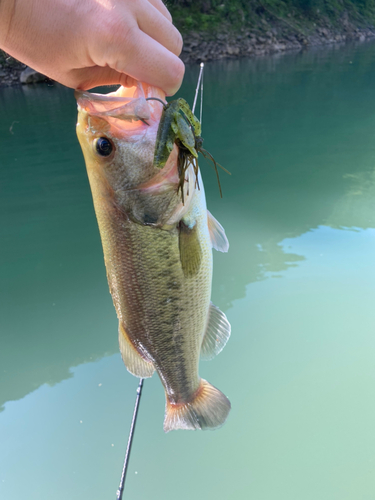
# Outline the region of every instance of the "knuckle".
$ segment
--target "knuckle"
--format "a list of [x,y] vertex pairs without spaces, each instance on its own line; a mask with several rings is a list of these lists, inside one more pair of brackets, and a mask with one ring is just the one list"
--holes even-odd
[[138,30],[139,29],[136,23],[123,24],[118,18],[117,20],[113,20],[113,22],[108,32],[109,43],[112,47],[130,47],[134,45],[134,41]]
[[134,23],[135,24],[131,23],[133,24],[129,25],[124,29],[122,29],[121,34],[122,44],[127,45],[131,47],[134,46],[139,30],[139,29],[138,25]]
[[139,29],[137,23],[130,20],[125,21],[121,16],[110,15],[97,27],[96,33],[97,33],[96,37],[99,44],[104,43],[104,45],[109,45],[118,44],[130,43],[133,41],[138,29]]
[[182,36],[178,30],[176,28],[175,35],[175,39],[174,41],[175,49],[173,52],[178,56],[180,55],[182,50],[183,44],[183,40]]
[[126,65],[130,55],[136,46],[137,34],[138,29],[137,25],[130,25],[124,27],[114,24],[111,31],[107,33],[107,43],[102,46],[101,53],[101,66],[107,66],[118,71],[122,71],[124,65]]

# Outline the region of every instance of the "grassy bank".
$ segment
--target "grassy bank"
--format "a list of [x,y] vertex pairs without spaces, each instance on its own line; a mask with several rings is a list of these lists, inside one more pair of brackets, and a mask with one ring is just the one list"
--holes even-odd
[[[363,40],[375,37],[375,0],[199,0],[166,0],[167,6],[171,12],[175,24],[184,36],[184,47],[180,58],[187,63],[193,63],[229,57],[250,57],[291,50],[299,50],[308,46],[329,44],[354,40]],[[0,51],[0,86],[19,84],[20,74],[25,66]]]
[[223,32],[237,32],[242,30],[257,29],[265,23],[281,22],[292,29],[309,33],[315,30],[316,26],[327,25],[340,30],[343,20],[359,27],[375,26],[375,0],[234,0],[168,0],[167,5],[172,14],[174,22],[180,31],[185,35],[191,32],[207,32],[213,35]]

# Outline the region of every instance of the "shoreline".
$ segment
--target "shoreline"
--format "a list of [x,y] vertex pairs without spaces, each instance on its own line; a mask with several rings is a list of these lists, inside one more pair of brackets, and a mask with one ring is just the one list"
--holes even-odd
[[[328,23],[317,26],[309,34],[305,28],[298,27],[290,22],[280,18],[271,24],[265,20],[255,28],[251,29],[244,27],[236,33],[229,31],[216,34],[201,32],[191,32],[184,35],[184,46],[180,57],[185,64],[205,62],[228,58],[242,58],[247,57],[251,58],[284,52],[306,50],[310,48],[355,41],[362,42],[375,38],[375,26],[360,27],[353,25],[344,17],[340,31]],[[44,82],[49,79],[38,73],[30,71],[26,65],[0,51],[0,88],[15,86],[32,83]],[[29,72],[27,79],[21,83],[21,78],[25,80],[25,70]]]
[[240,58],[247,57],[251,58],[279,53],[286,53],[290,51],[299,51],[319,47],[356,41],[363,42],[375,38],[375,27],[348,29],[342,32],[324,27],[317,28],[314,33],[307,35],[301,32],[297,33],[290,30],[282,32],[276,27],[258,32],[244,30],[235,36],[229,33],[217,35],[216,39],[212,39],[204,33],[190,33],[184,43],[181,58],[185,64],[205,62],[227,58]]

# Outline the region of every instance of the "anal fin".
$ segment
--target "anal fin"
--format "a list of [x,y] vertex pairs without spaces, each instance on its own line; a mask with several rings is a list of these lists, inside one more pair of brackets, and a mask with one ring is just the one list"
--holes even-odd
[[208,320],[205,335],[204,335],[201,347],[201,359],[208,360],[212,359],[223,350],[231,334],[231,326],[225,314],[211,302],[208,315]]
[[148,378],[152,376],[155,370],[154,365],[150,362],[145,360],[138,352],[129,339],[124,327],[120,322],[119,327],[119,346],[123,361],[128,371],[132,374],[137,377],[144,378]]

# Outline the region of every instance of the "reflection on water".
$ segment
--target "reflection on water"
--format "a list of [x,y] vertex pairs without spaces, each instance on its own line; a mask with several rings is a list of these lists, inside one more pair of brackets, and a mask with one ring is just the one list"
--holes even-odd
[[[326,223],[333,227],[344,228],[356,227],[364,229],[370,227],[374,227],[375,221],[375,168],[367,168],[369,169],[356,173],[347,173],[342,176],[347,184],[347,188],[341,199],[339,199],[334,207],[332,212],[327,218]],[[372,164],[375,158],[372,156]]]
[[[157,379],[148,382],[133,465],[143,471],[142,482],[132,473],[128,486],[134,498],[173,498],[168,490],[152,490],[169,469],[179,485],[187,468],[198,479],[192,490],[181,493],[182,498],[253,498],[354,500],[372,491],[366,475],[358,476],[360,467],[371,469],[364,436],[351,437],[360,418],[370,443],[370,415],[374,416],[374,406],[368,399],[374,378],[372,328],[375,177],[375,44],[366,44],[250,60],[216,62],[206,66],[203,128],[206,147],[233,175],[221,174],[224,198],[220,200],[213,170],[201,162],[210,211],[224,225],[231,245],[229,255],[215,254],[213,301],[227,312],[233,327],[233,338],[218,359],[202,366],[202,374],[227,393],[234,405],[230,421],[219,433],[162,435],[161,427],[164,400]],[[123,368],[118,355],[117,324],[106,281],[101,247],[81,151],[75,136],[76,109],[72,91],[59,87],[39,86],[0,90],[1,127],[0,202],[1,253],[0,266],[0,409],[0,442],[5,443],[0,454],[0,498],[15,499],[17,459],[25,447],[31,452],[40,444],[29,434],[33,428],[42,444],[39,459],[47,468],[50,479],[39,477],[31,467],[29,482],[36,490],[26,494],[30,500],[47,498],[59,467],[70,479],[60,498],[81,498],[84,493],[101,491],[103,499],[116,486],[126,428],[120,415],[130,415],[136,382]],[[189,68],[181,94],[191,101],[199,68]],[[343,473],[354,467],[357,475],[338,488]],[[109,389],[104,399],[95,392],[104,378]],[[324,488],[320,490],[309,482],[315,472]],[[355,452],[359,463],[339,461]],[[76,449],[80,459],[69,465],[72,449]],[[171,464],[176,448],[184,455]],[[104,453],[99,465],[88,459]],[[94,481],[91,468],[104,471]],[[89,428],[78,427],[79,420],[90,421]],[[69,443],[60,457],[54,452]],[[88,460],[78,477],[72,475]],[[204,457],[204,464],[195,462],[197,456]],[[120,403],[120,413],[110,411]]]
[[[1,337],[0,364],[3,374],[0,378],[0,409],[6,401],[20,398],[44,383],[54,384],[70,376],[69,367],[118,351],[116,339],[110,334],[104,335],[117,327],[107,289],[98,233],[85,171],[75,134],[76,106],[71,91],[62,87],[36,86],[2,90],[0,94],[2,151],[0,175],[0,224],[2,237],[1,256]],[[97,295],[97,289],[103,290],[101,295]]]

